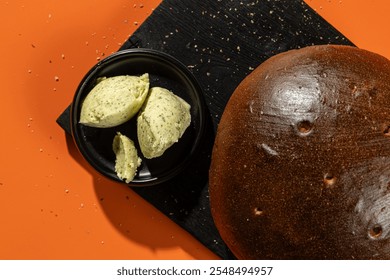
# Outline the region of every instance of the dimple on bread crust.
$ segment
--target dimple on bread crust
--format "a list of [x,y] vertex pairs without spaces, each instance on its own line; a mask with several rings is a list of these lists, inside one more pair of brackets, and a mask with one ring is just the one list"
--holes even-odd
[[324,45],[308,47],[279,54],[267,60],[244,79],[231,96],[220,121],[213,150],[209,176],[210,201],[213,218],[222,238],[238,259],[390,259],[390,62],[385,57],[354,47],[346,46]]

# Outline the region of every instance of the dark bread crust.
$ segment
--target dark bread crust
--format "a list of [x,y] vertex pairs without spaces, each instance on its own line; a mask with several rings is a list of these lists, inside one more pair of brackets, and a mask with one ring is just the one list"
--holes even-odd
[[269,59],[247,76],[237,88],[228,103],[219,124],[212,157],[209,182],[211,210],[216,225],[224,241],[238,259],[390,259],[390,61],[379,55],[353,47],[327,45],[308,47],[279,54]]

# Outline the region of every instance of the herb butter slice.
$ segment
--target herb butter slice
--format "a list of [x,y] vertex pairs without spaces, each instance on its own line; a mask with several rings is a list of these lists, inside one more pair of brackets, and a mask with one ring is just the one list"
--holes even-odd
[[113,150],[116,156],[115,165],[115,170],[118,177],[123,180],[127,183],[131,182],[134,178],[136,174],[137,170],[141,163],[141,159],[139,158],[133,141],[126,136],[118,132],[113,141]]
[[147,98],[137,117],[137,131],[138,141],[140,145],[141,151],[145,158],[151,159],[160,156],[170,147],[180,139],[189,126],[191,121],[190,106],[187,102],[167,89],[159,87],[152,87]]
[[98,83],[85,98],[82,105],[80,117],[80,123],[89,126],[102,128],[113,127],[124,123],[133,117],[139,110],[147,97],[149,89],[149,75],[146,73],[139,77],[125,75],[99,79]]

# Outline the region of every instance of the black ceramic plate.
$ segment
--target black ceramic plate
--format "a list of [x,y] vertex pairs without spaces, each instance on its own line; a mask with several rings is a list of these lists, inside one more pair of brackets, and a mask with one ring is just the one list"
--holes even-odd
[[[142,163],[134,180],[128,184],[132,186],[146,186],[159,184],[177,175],[189,162],[196,151],[202,136],[205,123],[205,106],[201,89],[194,77],[184,65],[168,54],[155,50],[138,48],[121,51],[111,55],[94,66],[86,75],[81,82],[76,92],[71,108],[71,128],[73,137],[78,148],[85,158],[96,170],[114,180],[121,181],[117,176],[115,170],[115,155],[112,149],[112,143],[116,133],[120,132],[134,141],[142,159]],[[160,157],[153,159],[146,159],[142,157],[137,139],[136,124],[136,117],[132,118],[129,122],[113,128],[95,128],[82,125],[79,121],[81,106],[84,99],[96,83],[98,77],[109,77],[121,75],[132,75],[139,76],[145,73],[149,73],[150,87],[160,86],[168,89],[188,102],[191,106],[191,123],[180,140],[172,146]]]

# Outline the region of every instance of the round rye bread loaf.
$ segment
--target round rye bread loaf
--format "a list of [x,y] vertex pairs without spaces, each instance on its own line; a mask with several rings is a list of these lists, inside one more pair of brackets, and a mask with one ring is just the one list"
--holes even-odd
[[214,220],[222,238],[237,258],[242,259],[390,259],[390,61],[382,56],[354,47],[346,46],[325,45],[307,47],[278,54],[264,62],[242,81],[229,100],[218,127],[209,175],[209,185],[211,209]]

